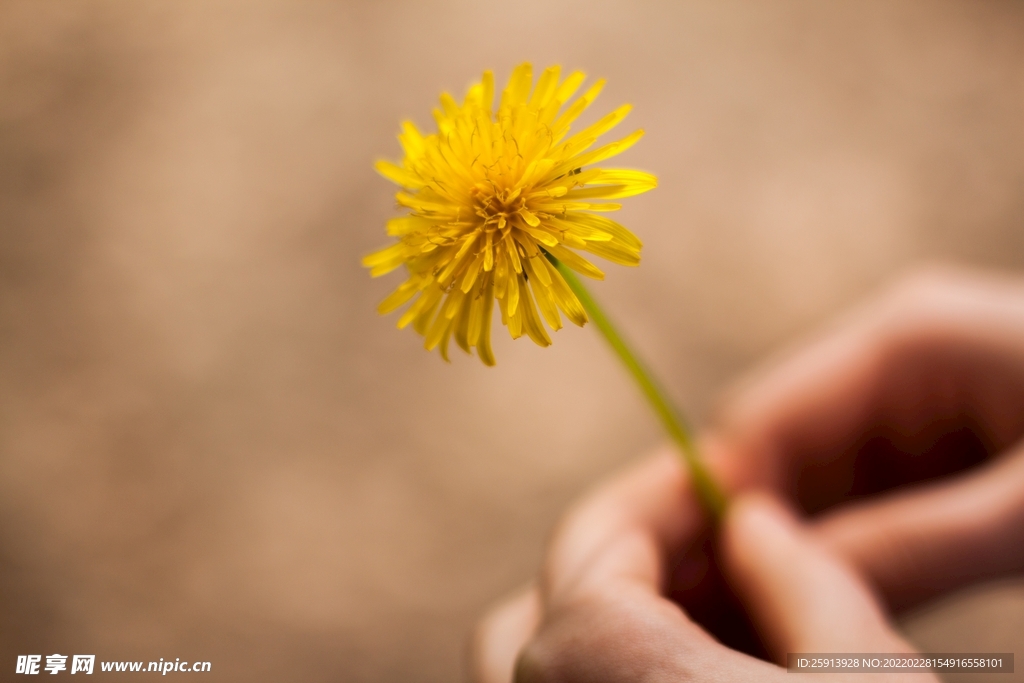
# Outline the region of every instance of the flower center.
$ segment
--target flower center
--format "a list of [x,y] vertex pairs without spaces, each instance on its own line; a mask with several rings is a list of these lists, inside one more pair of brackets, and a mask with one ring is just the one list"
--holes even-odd
[[475,193],[474,210],[477,216],[483,219],[482,228],[486,230],[496,230],[504,231],[507,227],[511,218],[522,210],[526,208],[526,201],[521,195],[521,190],[503,189],[490,194]]

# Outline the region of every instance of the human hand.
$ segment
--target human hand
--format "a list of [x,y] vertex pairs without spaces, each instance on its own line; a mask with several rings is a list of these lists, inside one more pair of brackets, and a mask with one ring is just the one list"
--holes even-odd
[[[740,681],[780,679],[787,670],[729,648],[714,639],[669,597],[675,585],[687,586],[690,568],[668,574],[670,559],[686,552],[706,530],[707,519],[688,492],[689,484],[674,455],[665,452],[597,489],[566,516],[553,537],[537,587],[495,610],[479,629],[475,643],[474,679],[479,683],[511,683],[517,658],[516,682],[579,681]],[[853,570],[825,550],[806,527],[780,506],[756,495],[734,500],[721,525],[721,565],[775,661],[784,664],[787,652],[914,652],[893,630],[870,589]],[[883,680],[935,681],[929,674],[890,675]],[[829,673],[830,682],[847,678]]]
[[[750,487],[770,488],[812,512],[903,484],[937,477],[979,462],[1011,445],[1024,430],[1024,415],[1019,410],[1024,394],[1024,290],[1019,282],[954,273],[934,272],[913,277],[751,382],[728,401],[710,443],[718,474],[730,491]],[[813,527],[813,535],[872,579],[891,605],[906,605],[973,580],[1020,569],[1024,562],[1019,545],[1006,543],[1024,528],[1024,454],[1012,452],[968,476],[869,499],[822,515]],[[510,662],[544,612],[541,595],[534,590],[491,615],[479,632],[476,662]],[[665,589],[705,622],[735,611],[727,604],[699,540],[691,539],[690,554],[678,565],[691,575],[678,590]],[[688,501],[691,495],[685,488],[677,494]]]
[[1024,281],[963,272],[933,270],[913,276],[736,390],[721,412],[713,439],[730,454],[733,469],[745,480],[737,485],[769,488],[809,512],[825,511],[817,520],[815,535],[864,573],[894,609],[904,607],[971,582],[1024,570],[1024,450],[1018,442],[1024,432]]

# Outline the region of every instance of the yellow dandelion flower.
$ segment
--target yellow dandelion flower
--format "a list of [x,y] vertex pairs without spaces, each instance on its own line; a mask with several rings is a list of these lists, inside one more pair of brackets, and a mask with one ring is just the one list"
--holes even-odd
[[438,132],[424,136],[410,121],[403,122],[399,139],[405,155],[401,165],[382,160],[375,165],[379,173],[401,187],[395,198],[410,213],[387,222],[387,232],[398,241],[362,259],[375,278],[404,265],[410,277],[380,304],[379,311],[385,314],[416,298],[397,322],[400,329],[410,324],[424,337],[427,350],[438,348],[445,359],[451,337],[467,353],[474,347],[484,364],[494,365],[489,333],[494,302],[513,339],[525,333],[536,343],[545,347],[552,343],[541,319],[554,331],[562,327],[561,313],[580,327],[588,321],[588,313],[557,267],[558,261],[581,274],[601,280],[603,272],[576,251],[581,250],[619,264],[638,265],[642,242],[626,228],[603,215],[622,206],[609,201],[642,193],[657,187],[655,175],[635,170],[593,168],[598,163],[630,148],[644,134],[641,129],[617,141],[592,149],[599,137],[621,122],[632,108],[626,104],[570,137],[570,126],[601,92],[602,79],[566,106],[584,82],[584,74],[575,71],[562,81],[559,66],[546,69],[534,87],[530,63],[515,68],[494,112],[494,76],[489,71],[470,88],[461,106],[447,92],[440,95],[441,108],[434,111]]

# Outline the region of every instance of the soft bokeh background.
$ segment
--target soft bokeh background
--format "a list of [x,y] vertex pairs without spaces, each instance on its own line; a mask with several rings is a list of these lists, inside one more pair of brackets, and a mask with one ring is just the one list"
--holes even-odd
[[[394,134],[403,116],[426,125],[440,89],[458,93],[486,67],[504,79],[515,62],[558,63],[609,79],[600,110],[629,100],[648,135],[622,162],[659,173],[660,190],[630,202],[622,218],[646,240],[645,263],[638,269],[613,268],[598,292],[691,413],[704,420],[723,386],[918,260],[940,259],[1007,269],[1024,267],[1024,5],[1017,2],[930,1],[483,2],[25,2],[0,3],[0,661],[5,672],[19,653],[95,653],[102,659],[206,659],[220,681],[454,681],[462,677],[466,632],[484,605],[525,580],[537,566],[546,533],[565,504],[596,479],[656,445],[659,430],[592,330],[562,330],[549,351],[498,333],[496,370],[458,353],[449,367],[373,310],[398,277],[370,281],[357,259],[384,242],[383,221],[393,214],[392,188],[370,170],[378,156],[399,156]],[[1024,588],[1012,582],[940,602],[905,622],[916,639],[931,649],[1024,651]]]

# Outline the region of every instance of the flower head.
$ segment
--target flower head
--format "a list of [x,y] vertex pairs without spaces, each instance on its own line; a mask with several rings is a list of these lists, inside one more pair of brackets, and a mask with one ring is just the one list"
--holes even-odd
[[547,68],[533,87],[530,63],[516,67],[494,111],[494,75],[488,71],[469,90],[461,106],[447,93],[440,95],[441,108],[434,111],[439,132],[425,136],[408,120],[398,136],[405,154],[401,166],[382,160],[375,165],[379,173],[403,188],[395,194],[398,204],[411,212],[387,222],[387,232],[398,241],[362,259],[375,277],[405,265],[410,277],[379,305],[380,313],[389,313],[416,297],[397,323],[400,328],[410,325],[425,338],[426,349],[438,348],[445,359],[451,337],[467,353],[474,347],[484,364],[495,364],[490,342],[491,317],[495,301],[513,339],[525,333],[542,347],[552,343],[541,318],[554,330],[562,328],[561,313],[580,327],[588,320],[585,309],[549,259],[556,259],[583,275],[602,280],[603,272],[574,250],[582,250],[622,265],[638,265],[642,242],[626,228],[601,214],[619,209],[621,205],[607,201],[646,192],[657,185],[653,174],[632,170],[595,168],[591,166],[630,148],[644,133],[641,129],[620,140],[592,149],[598,138],[623,120],[632,107],[622,106],[576,134],[569,135],[570,124],[594,101],[605,83],[601,79],[566,107],[586,77],[577,71],[560,81],[560,67]]

